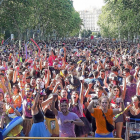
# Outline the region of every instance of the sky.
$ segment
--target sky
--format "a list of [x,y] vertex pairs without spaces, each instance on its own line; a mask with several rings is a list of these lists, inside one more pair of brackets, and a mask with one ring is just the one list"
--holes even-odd
[[76,11],[85,10],[91,7],[95,7],[100,8],[104,5],[104,0],[73,0],[73,4]]

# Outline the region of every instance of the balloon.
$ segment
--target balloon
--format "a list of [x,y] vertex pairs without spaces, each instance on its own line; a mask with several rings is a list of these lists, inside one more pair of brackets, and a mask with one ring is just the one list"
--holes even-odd
[[41,50],[35,41],[31,38],[30,40],[38,47],[39,50],[39,54]]
[[2,40],[1,45],[3,45],[4,41],[5,40]]

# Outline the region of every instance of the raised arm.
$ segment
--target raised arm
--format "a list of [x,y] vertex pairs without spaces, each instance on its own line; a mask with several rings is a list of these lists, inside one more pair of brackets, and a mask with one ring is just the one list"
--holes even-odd
[[81,87],[79,99],[80,99],[80,103],[83,104],[83,90],[84,92],[83,80],[81,83]]
[[87,108],[88,109],[90,113],[94,113],[94,107],[93,109],[94,101],[92,100]]
[[124,100],[125,99],[126,89],[126,76],[123,81],[123,86],[122,99]]
[[58,96],[57,94],[53,94],[52,107],[51,108],[53,112],[57,117],[58,113],[58,112],[56,108],[55,107],[55,103]]

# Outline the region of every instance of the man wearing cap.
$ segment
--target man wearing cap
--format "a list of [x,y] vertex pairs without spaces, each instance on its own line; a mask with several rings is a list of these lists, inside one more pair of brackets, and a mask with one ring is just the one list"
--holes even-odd
[[66,98],[62,98],[60,101],[60,110],[62,111],[58,111],[55,107],[55,102],[57,98],[57,94],[55,94],[53,95],[52,106],[52,110],[56,117],[58,121],[59,127],[59,137],[76,137],[74,127],[75,129],[75,125],[82,126],[84,126],[84,124],[79,117],[75,113],[71,112],[68,111],[68,100]]

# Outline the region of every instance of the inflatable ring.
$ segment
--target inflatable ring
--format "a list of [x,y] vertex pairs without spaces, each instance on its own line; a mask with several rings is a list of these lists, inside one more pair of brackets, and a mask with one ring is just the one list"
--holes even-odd
[[2,133],[3,137],[4,137],[16,126],[22,123],[23,122],[23,118],[20,116],[19,116],[15,118],[8,124],[7,125],[3,130]]

